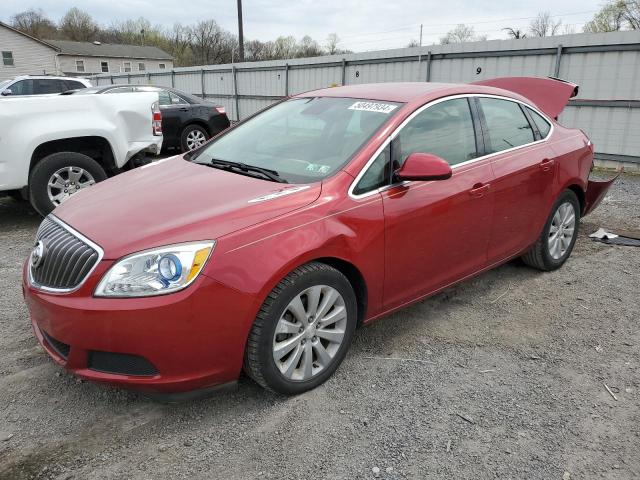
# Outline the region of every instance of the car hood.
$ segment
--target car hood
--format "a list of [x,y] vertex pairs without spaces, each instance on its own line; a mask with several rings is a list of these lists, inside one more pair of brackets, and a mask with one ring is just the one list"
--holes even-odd
[[189,162],[180,157],[174,157],[138,168],[105,181],[80,192],[53,211],[54,215],[103,248],[104,258],[113,260],[134,252],[158,246],[190,241],[216,239],[230,233],[273,218],[310,204],[320,196],[321,183],[306,185],[289,185],[258,179]]

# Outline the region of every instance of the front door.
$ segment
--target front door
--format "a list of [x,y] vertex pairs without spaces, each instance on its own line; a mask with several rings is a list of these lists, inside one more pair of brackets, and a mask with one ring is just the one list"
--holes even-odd
[[434,153],[452,165],[453,173],[451,179],[427,182],[414,181],[396,185],[382,191],[385,220],[385,308],[394,308],[439,289],[478,271],[486,265],[487,251],[491,223],[493,196],[492,187],[493,175],[490,159],[475,159],[478,155],[476,128],[467,98],[458,98],[439,102],[428,107],[407,123],[392,142],[392,153],[395,171],[411,152]]

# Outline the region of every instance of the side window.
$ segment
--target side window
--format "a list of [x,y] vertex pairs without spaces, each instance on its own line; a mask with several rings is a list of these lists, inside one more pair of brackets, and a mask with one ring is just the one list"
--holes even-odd
[[34,79],[34,93],[37,95],[54,94],[62,92],[63,84],[60,80],[46,79]]
[[493,98],[480,97],[479,101],[482,108],[488,129],[490,145],[486,145],[489,153],[494,153],[530,143],[535,140],[534,133],[532,128],[518,103],[512,101]]
[[144,71],[146,70],[145,63],[141,62],[139,62],[138,65],[138,70],[140,71]]
[[106,73],[110,72],[109,71],[109,65],[108,61],[102,61],[100,62],[101,66],[101,72]]
[[394,153],[394,168],[399,168],[411,153],[428,153],[436,155],[444,159],[451,165],[455,165],[477,157],[477,152],[474,127],[468,101],[465,97],[441,102],[427,108],[411,120],[401,131],[394,141],[394,152],[399,151],[398,159]]
[[8,88],[12,91],[12,95],[33,95],[33,80],[22,80],[13,84]]
[[162,106],[172,105],[171,97],[168,91],[164,90],[162,90],[158,92],[159,98],[159,104]]
[[170,97],[171,101],[171,104],[176,105],[186,105],[187,103],[186,101],[179,96],[171,92],[169,92]]
[[86,88],[85,85],[79,82],[70,80],[65,80],[66,90],[73,90],[82,89]]
[[354,195],[359,195],[376,189],[389,184],[390,180],[390,152],[391,146],[390,144],[386,146],[369,167],[363,176],[353,190]]
[[123,71],[126,72],[131,72],[131,63],[130,61],[126,61],[124,62],[123,63]]
[[542,137],[542,138],[546,138],[549,133],[551,126],[549,122],[542,116],[535,111],[527,107],[528,112],[536,125]]
[[85,71],[84,60],[77,60],[75,61],[76,65],[76,71],[79,72],[83,72]]

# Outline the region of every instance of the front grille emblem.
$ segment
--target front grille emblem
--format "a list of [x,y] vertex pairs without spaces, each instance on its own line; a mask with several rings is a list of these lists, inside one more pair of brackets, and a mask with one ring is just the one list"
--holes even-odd
[[32,250],[30,262],[33,269],[37,269],[42,263],[44,257],[45,251],[45,245],[43,241],[38,241]]

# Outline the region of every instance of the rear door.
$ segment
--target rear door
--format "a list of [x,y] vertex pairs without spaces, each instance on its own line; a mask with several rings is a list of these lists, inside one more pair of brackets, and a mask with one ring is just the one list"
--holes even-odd
[[402,182],[382,191],[385,220],[385,307],[393,308],[443,287],[475,272],[486,266],[487,248],[490,233],[493,197],[492,188],[493,176],[490,159],[477,158],[481,154],[479,124],[473,117],[469,99],[465,97],[442,101],[431,105],[411,119],[402,129],[390,145],[394,171],[398,169],[410,154],[415,152],[435,154],[446,160],[454,172],[450,179],[430,182]]
[[184,126],[191,118],[191,112],[188,103],[180,97],[166,90],[158,90],[160,108],[162,111],[162,121],[164,141],[163,145],[170,146],[179,146],[181,133]]
[[494,210],[488,253],[489,261],[497,261],[519,253],[535,242],[547,217],[552,193],[552,185],[556,169],[553,151],[548,147],[547,142],[538,135],[538,130],[525,113],[525,105],[505,98],[485,97],[477,97],[478,107],[484,120],[483,125],[486,153],[490,154],[495,178],[493,182]]

